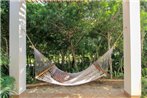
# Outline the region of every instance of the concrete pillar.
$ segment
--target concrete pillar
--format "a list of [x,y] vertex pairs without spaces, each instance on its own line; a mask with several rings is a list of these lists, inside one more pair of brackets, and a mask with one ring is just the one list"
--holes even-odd
[[26,87],[26,5],[25,0],[10,0],[10,10],[9,19],[10,23],[9,28],[9,43],[10,45],[9,49],[10,57],[10,66],[9,70],[10,72],[10,76],[13,76],[15,78],[16,82],[16,87],[17,91],[16,91],[18,95],[25,91]]
[[141,42],[140,25],[140,0],[123,0],[123,24],[124,42],[124,89],[127,94],[133,97],[138,98],[141,94]]

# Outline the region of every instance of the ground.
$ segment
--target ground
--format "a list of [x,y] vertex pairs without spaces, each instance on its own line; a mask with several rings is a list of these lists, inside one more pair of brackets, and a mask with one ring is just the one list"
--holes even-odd
[[123,88],[123,81],[121,80],[102,80],[100,81],[101,80],[92,82],[82,85],[78,86],[68,87],[54,85],[48,84],[49,85],[43,84],[43,86],[29,85],[28,84],[28,89],[22,94],[21,94],[19,98],[127,98],[127,96],[125,96]]

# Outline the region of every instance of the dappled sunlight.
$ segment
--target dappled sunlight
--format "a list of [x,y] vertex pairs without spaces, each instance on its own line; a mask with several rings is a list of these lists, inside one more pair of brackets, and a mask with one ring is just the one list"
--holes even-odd
[[103,89],[108,90],[106,91],[111,90],[107,87],[103,87]]
[[37,88],[35,88],[31,90],[27,93],[35,93],[37,90]]

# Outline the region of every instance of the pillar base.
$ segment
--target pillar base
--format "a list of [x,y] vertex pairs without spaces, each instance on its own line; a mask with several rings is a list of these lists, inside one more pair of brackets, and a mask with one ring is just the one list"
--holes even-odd
[[124,90],[124,94],[129,98],[140,98],[142,96],[138,95],[139,96],[135,95],[131,95],[127,92]]

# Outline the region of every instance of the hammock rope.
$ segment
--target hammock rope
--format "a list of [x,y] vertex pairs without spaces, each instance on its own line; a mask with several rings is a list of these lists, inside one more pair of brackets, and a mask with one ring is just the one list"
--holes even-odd
[[26,36],[28,39],[31,45],[30,48],[34,49],[35,47],[35,46],[32,41],[28,35],[27,33]]
[[112,47],[116,48],[118,44],[120,38],[122,37],[123,33],[121,33],[118,37],[114,43]]

